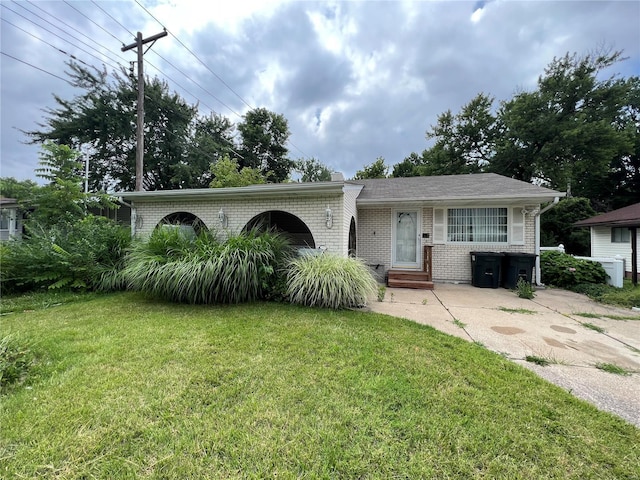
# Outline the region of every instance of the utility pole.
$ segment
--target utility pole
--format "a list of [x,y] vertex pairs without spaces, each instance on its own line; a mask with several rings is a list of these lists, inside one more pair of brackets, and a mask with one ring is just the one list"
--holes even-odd
[[136,42],[121,48],[122,53],[123,52],[137,47],[138,75],[138,89],[137,112],[137,125],[136,170],[136,174],[135,191],[143,191],[143,186],[142,182],[143,176],[144,139],[144,83],[143,60],[143,55],[147,52],[142,50],[142,46],[150,42],[154,42],[147,49],[151,48],[157,39],[167,36],[166,30],[162,32],[144,39],[141,32],[137,32]]

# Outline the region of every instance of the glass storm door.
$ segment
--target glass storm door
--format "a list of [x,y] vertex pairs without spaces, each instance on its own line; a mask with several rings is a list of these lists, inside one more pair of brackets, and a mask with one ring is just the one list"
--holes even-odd
[[420,264],[419,253],[419,249],[420,241],[419,236],[420,228],[418,211],[414,210],[412,211],[398,211],[394,212],[394,226],[393,231],[394,235],[393,242],[393,267],[398,268],[419,268]]

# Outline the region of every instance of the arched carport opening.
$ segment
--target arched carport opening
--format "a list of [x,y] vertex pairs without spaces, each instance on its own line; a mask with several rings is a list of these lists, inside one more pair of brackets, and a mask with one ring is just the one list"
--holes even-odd
[[252,218],[246,225],[243,230],[247,231],[252,230],[266,231],[270,230],[284,234],[289,240],[292,246],[298,248],[316,248],[314,239],[310,230],[304,222],[296,216],[287,212],[274,210],[261,213]]
[[357,243],[356,234],[356,225],[355,218],[352,216],[350,224],[348,240],[348,256],[356,258],[356,247]]
[[204,223],[200,218],[193,214],[188,212],[175,212],[166,216],[160,221],[156,227],[157,228],[161,227],[178,228],[187,235],[197,235],[201,232],[206,230],[206,227]]

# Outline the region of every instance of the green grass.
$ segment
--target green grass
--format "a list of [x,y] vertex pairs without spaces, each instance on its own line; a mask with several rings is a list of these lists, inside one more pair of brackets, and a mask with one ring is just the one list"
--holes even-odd
[[572,315],[580,316],[586,318],[595,318],[593,319],[605,318],[615,320],[627,321],[628,320],[640,320],[640,315],[621,315],[603,314],[605,313],[600,314],[585,312],[579,312]]
[[515,308],[509,308],[500,306],[499,308],[498,306],[498,310],[509,313],[529,314],[533,314],[537,313],[535,311],[522,308],[518,308],[514,309]]
[[21,295],[2,295],[0,303],[0,314],[5,314],[15,312],[22,312],[30,310],[35,310],[59,306],[63,304],[87,301],[96,298],[98,294],[73,291],[55,290],[43,290]]
[[630,280],[626,279],[624,281],[623,288],[617,288],[610,285],[602,284],[582,284],[576,286],[570,289],[584,294],[601,303],[615,305],[623,307],[640,307],[640,285],[634,286]]
[[39,361],[23,385],[0,398],[0,478],[170,478],[495,478],[499,479],[560,478],[636,479],[640,457],[640,430],[542,380],[533,373],[485,349],[412,322],[378,314],[355,311],[332,311],[277,304],[214,306],[177,305],[148,300],[136,294],[121,292],[57,307],[1,317],[0,335],[17,334],[36,348]]
[[527,355],[525,358],[526,361],[532,363],[542,366],[547,366],[551,364],[552,362],[548,359],[547,358],[535,355]]
[[589,329],[593,330],[600,333],[604,333],[605,331],[605,329],[601,327],[591,323],[581,323],[582,326]]
[[624,368],[614,364],[608,363],[598,363],[594,366],[599,369],[609,373],[620,375],[624,376],[631,375],[631,372],[630,372]]

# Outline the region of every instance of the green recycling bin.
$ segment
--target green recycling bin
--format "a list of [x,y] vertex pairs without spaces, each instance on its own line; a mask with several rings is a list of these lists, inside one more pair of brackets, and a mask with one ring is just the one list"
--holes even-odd
[[472,286],[483,288],[499,288],[501,281],[501,272],[503,257],[503,253],[493,252],[471,252],[472,282]]
[[502,274],[502,281],[501,286],[508,289],[516,289],[518,281],[521,279],[531,285],[533,274],[533,269],[535,265],[536,255],[534,254],[524,253],[504,252]]

